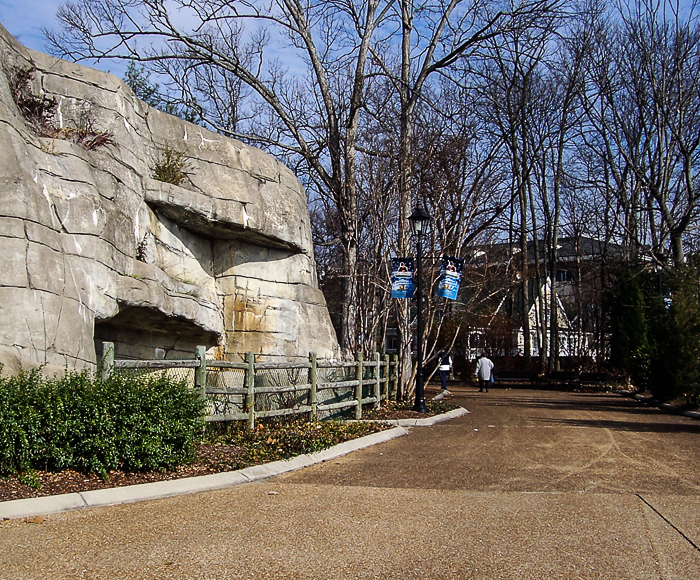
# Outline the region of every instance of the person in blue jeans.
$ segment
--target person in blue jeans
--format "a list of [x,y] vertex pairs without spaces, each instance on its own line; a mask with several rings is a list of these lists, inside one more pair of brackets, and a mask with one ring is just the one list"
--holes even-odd
[[440,362],[439,367],[439,372],[442,385],[441,388],[443,390],[447,390],[447,378],[452,369],[452,359],[449,354],[445,351],[441,351],[438,357]]
[[480,389],[479,392],[488,392],[488,388],[491,376],[494,366],[493,362],[482,352],[480,357],[477,362],[475,374],[479,380]]

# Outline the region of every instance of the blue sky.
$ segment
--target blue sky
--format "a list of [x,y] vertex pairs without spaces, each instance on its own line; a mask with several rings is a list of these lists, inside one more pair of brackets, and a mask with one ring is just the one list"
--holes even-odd
[[[41,28],[57,29],[56,11],[65,0],[0,0],[0,23],[25,46],[38,51],[47,52],[45,40]],[[101,63],[82,63],[117,75],[121,77],[126,69],[126,64],[122,62],[110,62],[106,61]],[[282,51],[279,56],[286,65],[290,64],[290,55],[288,51]],[[691,0],[682,0],[681,5],[689,4]]]
[[[45,39],[42,32],[43,27],[55,30],[59,27],[55,16],[58,8],[66,0],[0,0],[0,22],[20,43],[29,48],[42,52],[47,52]],[[90,63],[89,66],[113,73],[121,77],[126,67],[125,63],[104,62],[99,64]]]
[[44,39],[41,31],[43,27],[55,29],[57,25],[55,16],[57,8],[62,4],[61,0],[0,0],[0,23],[24,45],[35,50],[46,52]]
[[35,50],[46,52],[44,39],[41,31],[43,27],[54,29],[58,26],[55,16],[57,8],[66,0],[0,0],[0,23],[24,45]]
[[[42,52],[47,52],[46,43],[42,30],[43,28],[58,30],[59,24],[56,18],[56,10],[67,0],[0,0],[0,22],[20,43],[29,48]],[[118,61],[104,61],[100,63],[84,62],[82,64],[106,71],[122,77],[127,67],[126,63]],[[177,11],[170,15],[175,22],[186,23],[188,18],[186,12]],[[284,52],[282,57],[289,61],[289,52]],[[276,54],[273,49],[272,54]]]

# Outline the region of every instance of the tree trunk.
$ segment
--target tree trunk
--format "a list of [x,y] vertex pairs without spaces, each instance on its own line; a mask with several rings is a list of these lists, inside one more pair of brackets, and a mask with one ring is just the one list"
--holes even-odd
[[526,363],[529,366],[531,362],[531,330],[529,316],[529,304],[530,300],[529,287],[528,241],[527,216],[527,199],[525,194],[523,181],[520,175],[518,184],[521,213],[520,236],[521,270],[521,284],[522,306],[521,319],[524,337],[524,355]]
[[[342,311],[340,345],[345,356],[349,356],[357,351],[356,317],[357,313],[357,245],[355,239],[350,235],[346,239],[344,235],[342,271]],[[345,232],[344,234],[350,234],[351,232]]]
[[[412,212],[412,194],[411,190],[412,174],[412,141],[413,135],[411,98],[409,91],[411,76],[411,38],[413,27],[412,2],[401,2],[402,34],[401,59],[401,82],[399,91],[400,107],[400,136],[398,162],[398,199],[399,209],[398,246],[400,256],[406,256],[410,249],[410,227],[408,219]],[[400,366],[399,387],[398,392],[402,393],[404,399],[410,397],[412,390],[412,380],[414,373],[412,369],[412,334],[410,322],[410,302],[397,309],[400,316],[398,323],[402,347],[400,354]]]

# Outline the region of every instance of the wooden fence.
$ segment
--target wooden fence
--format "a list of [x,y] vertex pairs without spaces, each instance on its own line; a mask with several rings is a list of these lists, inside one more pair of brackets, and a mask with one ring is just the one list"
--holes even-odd
[[104,342],[100,370],[103,378],[115,370],[140,373],[166,372],[173,375],[178,369],[191,369],[188,379],[207,402],[207,421],[246,421],[249,428],[254,430],[257,419],[301,414],[313,418],[321,418],[353,410],[355,419],[362,419],[363,406],[370,405],[375,409],[396,393],[398,360],[396,356],[374,354],[370,360],[365,360],[360,352],[352,362],[338,362],[318,361],[315,353],[309,353],[308,362],[255,362],[254,352],[245,353],[245,362],[208,360],[205,355],[206,347],[196,346],[194,359],[174,360],[115,360],[113,343]]

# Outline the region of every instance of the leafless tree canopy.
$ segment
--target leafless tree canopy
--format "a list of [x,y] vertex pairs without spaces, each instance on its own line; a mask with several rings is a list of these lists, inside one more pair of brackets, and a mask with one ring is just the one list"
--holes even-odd
[[[501,1],[311,0],[79,0],[62,5],[58,13],[61,32],[45,32],[54,55],[77,60],[128,59],[143,63],[162,88],[160,98],[186,108],[198,122],[282,156],[307,187],[314,228],[318,268],[342,345],[349,350],[382,348],[387,326],[397,326],[406,377],[410,376],[411,323],[416,309],[389,297],[389,258],[413,252],[407,218],[418,201],[434,216],[426,240],[429,267],[444,253],[466,259],[468,270],[458,302],[427,297],[426,353],[455,343],[475,319],[490,320],[506,295],[513,297],[512,320],[524,328],[526,358],[531,353],[530,335],[541,335],[542,367],[557,368],[559,348],[559,309],[530,321],[526,306],[537,303],[540,314],[559,299],[560,287],[545,281],[571,276],[574,296],[567,313],[577,333],[594,332],[602,342],[605,321],[598,305],[610,260],[640,260],[664,268],[683,263],[698,248],[698,183],[700,148],[700,36],[695,3],[670,0],[620,0],[614,6],[600,0]],[[560,273],[564,242],[572,251],[566,273]],[[585,255],[594,246],[598,267],[588,267]],[[426,267],[428,287],[435,282],[435,268]],[[503,249],[484,262],[494,246]]]

